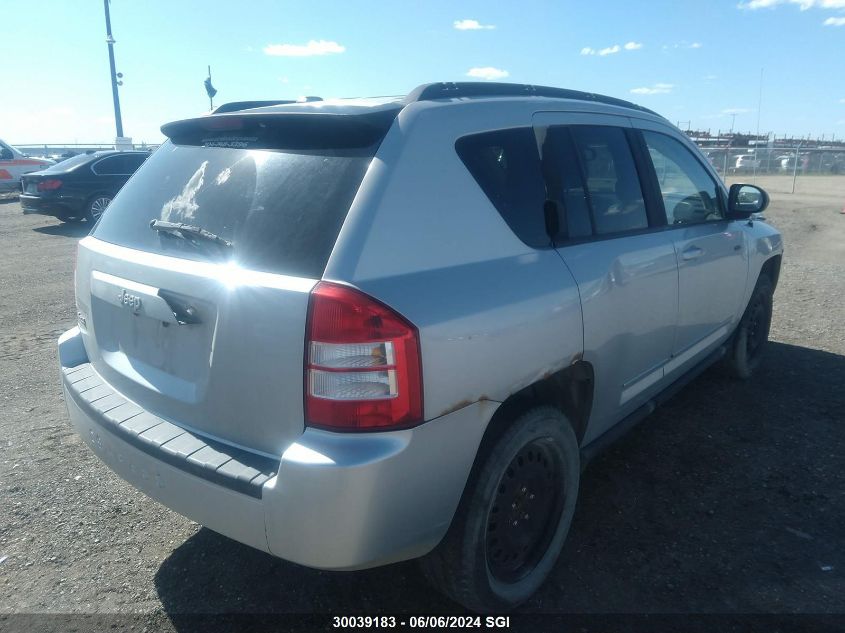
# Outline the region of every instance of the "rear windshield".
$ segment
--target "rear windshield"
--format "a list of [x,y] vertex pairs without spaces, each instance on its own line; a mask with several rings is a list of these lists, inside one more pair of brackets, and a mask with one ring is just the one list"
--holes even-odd
[[92,154],[79,154],[63,160],[43,170],[48,173],[60,173],[69,171],[81,165],[91,161],[96,157]]
[[183,145],[168,141],[155,152],[133,176],[111,203],[92,233],[101,240],[145,251],[193,259],[220,259],[214,248],[199,249],[196,244],[150,228],[151,221],[157,220],[198,226],[232,243],[228,256],[243,268],[314,278],[322,275],[342,224],[372,158],[374,149],[347,149],[281,150]]

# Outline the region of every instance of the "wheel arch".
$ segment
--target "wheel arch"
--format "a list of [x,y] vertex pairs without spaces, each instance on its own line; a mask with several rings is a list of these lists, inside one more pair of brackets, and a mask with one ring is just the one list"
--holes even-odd
[[777,287],[781,268],[782,258],[782,254],[776,254],[765,261],[762,266],[758,277],[764,275],[768,276],[772,283],[773,289]]
[[486,428],[478,454],[482,455],[486,446],[495,441],[507,426],[521,414],[530,409],[542,406],[551,406],[561,411],[569,421],[580,446],[585,435],[592,407],[594,390],[594,370],[592,364],[582,360],[578,360],[567,367],[551,374],[523,388],[509,396],[496,410]]

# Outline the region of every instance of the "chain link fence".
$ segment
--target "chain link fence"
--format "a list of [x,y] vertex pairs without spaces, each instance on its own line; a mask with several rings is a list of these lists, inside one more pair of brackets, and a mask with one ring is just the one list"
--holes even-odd
[[712,147],[701,147],[702,152],[725,180],[733,182],[748,182],[762,186],[770,192],[786,194],[822,192],[832,186],[837,190],[845,188],[845,148],[759,147]]
[[[716,146],[702,144],[700,149],[726,182],[747,182],[760,185],[771,193],[787,194],[802,193],[810,194],[845,190],[845,147],[832,148],[804,147],[800,145],[794,147]],[[100,150],[114,149],[114,145],[107,143],[78,143],[74,144],[20,144],[16,146],[23,152],[31,156],[43,156],[59,161],[80,153],[88,153]],[[135,143],[134,150],[154,150],[158,144]]]

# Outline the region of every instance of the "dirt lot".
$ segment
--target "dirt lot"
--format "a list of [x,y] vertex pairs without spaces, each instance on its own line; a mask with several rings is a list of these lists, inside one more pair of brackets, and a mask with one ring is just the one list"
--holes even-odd
[[[710,370],[591,465],[584,474],[581,495],[570,538],[550,580],[521,612],[616,613],[845,613],[845,214],[845,179],[818,179],[817,195],[776,195],[766,217],[784,233],[787,251],[775,302],[775,316],[767,364],[752,383],[733,382]],[[55,356],[55,337],[76,322],[72,286],[75,244],[87,229],[38,216],[23,216],[17,202],[0,203],[0,612],[129,612],[142,614],[154,627],[179,628],[180,614],[259,612],[453,612],[458,608],[425,585],[412,562],[359,573],[324,573],[291,565],[223,538],[150,501],[108,471],[70,430],[61,399]]]

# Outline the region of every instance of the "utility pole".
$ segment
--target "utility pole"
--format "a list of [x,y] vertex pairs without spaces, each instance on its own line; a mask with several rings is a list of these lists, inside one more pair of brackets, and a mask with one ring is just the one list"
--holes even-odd
[[732,122],[730,132],[730,134],[733,134],[734,128],[735,119],[737,115],[737,113],[733,113],[731,114],[732,118]]
[[107,35],[107,39],[110,67],[110,71],[117,137],[124,137],[123,128],[119,102],[118,85],[122,85],[122,81],[118,79],[123,77],[121,73],[116,73],[114,52],[113,48],[115,41],[111,31],[111,27],[109,7],[109,0],[104,0],[104,5]]

